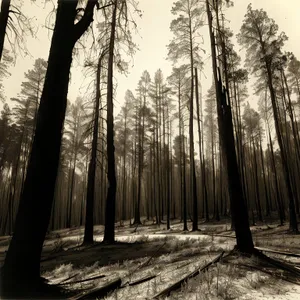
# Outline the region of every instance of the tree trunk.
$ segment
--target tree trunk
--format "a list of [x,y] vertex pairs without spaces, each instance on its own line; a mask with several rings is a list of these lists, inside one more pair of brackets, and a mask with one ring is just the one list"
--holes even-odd
[[75,180],[75,173],[76,157],[77,156],[75,153],[74,164],[74,165],[72,169],[71,178],[71,184],[70,191],[69,202],[67,217],[67,222],[66,226],[67,228],[71,228],[72,224],[72,214],[73,196]]
[[94,212],[94,207],[95,185],[95,180],[97,161],[98,134],[99,126],[99,120],[100,98],[101,96],[100,87],[101,67],[102,59],[104,55],[103,52],[99,57],[97,68],[96,77],[96,98],[94,110],[94,121],[93,132],[92,145],[91,156],[89,165],[88,170],[88,176],[86,206],[85,230],[84,235],[84,239],[83,244],[93,244],[93,230],[94,222],[93,218]]
[[257,159],[256,146],[254,143],[254,139],[253,141],[253,148],[254,166],[254,173],[255,183],[256,197],[258,213],[258,218],[262,223],[263,219],[262,217],[261,200],[259,190],[258,172]]
[[114,230],[115,222],[115,218],[116,192],[117,184],[115,170],[115,158],[114,135],[114,128],[113,105],[113,71],[114,49],[115,40],[116,24],[117,11],[118,5],[118,0],[115,0],[113,11],[111,27],[111,32],[109,50],[108,74],[107,93],[107,160],[108,166],[107,171],[108,187],[106,203],[105,218],[105,223],[104,242],[113,243],[115,240],[115,234]]
[[195,81],[196,97],[196,101],[197,121],[198,126],[199,146],[199,150],[200,162],[201,172],[202,186],[203,194],[202,192],[203,198],[203,216],[204,214],[204,209],[205,211],[205,215],[207,223],[209,220],[208,205],[207,194],[206,179],[205,168],[203,142],[203,138],[201,133],[201,129],[200,122],[201,124],[200,117],[200,108],[199,93],[198,72],[197,68],[195,68]]
[[178,101],[179,123],[179,134],[180,140],[179,138],[180,143],[179,148],[180,148],[179,155],[179,161],[180,183],[180,194],[183,206],[183,224],[184,222],[183,230],[186,231],[188,230],[187,223],[186,193],[186,166],[185,147],[185,143],[184,138],[185,140],[184,131],[184,124],[181,109],[181,85],[179,82],[178,93]]
[[268,61],[266,51],[264,47],[264,42],[260,40],[261,44],[262,51],[265,57],[265,64],[267,72],[268,80],[268,86],[270,93],[273,114],[276,132],[278,144],[279,144],[281,158],[285,182],[288,194],[289,202],[290,226],[290,230],[294,232],[298,233],[298,227],[296,214],[295,209],[295,201],[290,178],[290,173],[288,165],[288,161],[280,129],[279,118],[278,114],[277,101],[273,84],[273,76],[271,68]]
[[40,261],[41,253],[50,218],[58,167],[63,124],[66,110],[69,75],[72,59],[72,53],[74,45],[93,20],[93,11],[96,1],[89,1],[82,19],[75,25],[77,1],[59,0],[56,19],[48,61],[48,65],[37,121],[36,131],[29,161],[23,193],[21,197],[18,213],[16,218],[14,234],[7,253],[2,271],[2,285],[1,291],[3,296],[24,297],[25,291],[30,294],[37,292],[36,288],[40,283]]
[[190,105],[189,128],[189,132],[190,144],[189,142],[190,150],[190,188],[190,196],[193,202],[193,219],[192,224],[193,222],[192,228],[193,232],[198,230],[198,208],[197,193],[197,189],[195,169],[194,146],[194,139],[193,124],[194,102],[194,65],[193,48],[193,44],[191,22],[191,16],[189,16],[189,30],[190,50],[190,54],[191,76],[191,82],[190,101]]
[[266,207],[266,216],[270,216],[270,206],[269,193],[268,193],[266,177],[265,170],[264,157],[262,148],[262,144],[261,135],[259,137],[260,146],[259,144],[260,150],[261,163],[263,175],[263,181],[265,193]]
[[125,128],[124,145],[123,164],[123,181],[122,196],[123,194],[122,201],[122,210],[121,219],[124,220],[125,220],[127,214],[126,213],[126,196],[127,192],[126,185],[127,184],[126,179],[126,150],[127,132],[127,121],[125,117]]
[[283,225],[284,219],[285,221],[285,217],[284,206],[283,208],[281,197],[279,192],[279,188],[277,172],[274,155],[273,148],[273,146],[270,131],[270,127],[269,129],[269,139],[271,154],[271,164],[273,169],[275,182],[276,192],[276,196],[278,212],[280,220],[280,225]]
[[171,140],[171,123],[169,113],[169,106],[167,103],[167,108],[168,128],[168,134],[167,141],[168,139],[166,155],[167,155],[167,166],[166,171],[167,181],[166,186],[167,184],[167,230],[171,229],[170,228],[170,221],[171,207],[172,187],[172,158],[170,160],[170,154],[171,156],[172,157],[172,151],[170,150]]
[[[211,43],[212,59],[212,63],[215,83],[217,106],[218,118],[218,122],[221,140],[221,144],[224,150],[224,155],[226,159],[226,163],[230,195],[230,199],[232,218],[236,233],[237,247],[240,251],[251,253],[254,247],[249,226],[248,215],[243,194],[238,168],[234,140],[232,118],[230,103],[229,99],[225,99],[229,96],[228,94],[222,85],[220,73],[218,78],[217,58],[215,46],[215,37],[213,31],[213,26],[212,21],[213,19],[208,0],[206,0],[206,7],[209,26],[209,31]],[[226,74],[226,60],[224,61],[225,69]]]
[[185,143],[185,137],[183,132],[183,140],[182,144],[183,152],[183,175],[182,173],[183,179],[183,221],[184,225],[183,229],[184,231],[188,231],[187,222],[187,208],[186,185],[186,160]]
[[0,21],[0,61],[2,60],[2,56],[4,47],[4,43],[5,39],[6,31],[9,15],[9,11],[11,0],[2,0],[1,6]]
[[141,192],[142,180],[143,171],[144,157],[144,145],[145,125],[145,113],[146,101],[146,97],[144,94],[143,99],[143,104],[141,110],[140,108],[138,114],[142,113],[142,126],[140,123],[138,124],[139,128],[138,132],[139,144],[139,149],[138,154],[139,160],[138,158],[139,163],[138,168],[138,189],[137,202],[135,208],[135,217],[134,224],[141,224],[140,215]]

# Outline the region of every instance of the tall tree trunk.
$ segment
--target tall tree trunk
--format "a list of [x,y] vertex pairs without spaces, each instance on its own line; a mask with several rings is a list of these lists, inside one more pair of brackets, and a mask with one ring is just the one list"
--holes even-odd
[[115,0],[113,6],[113,12],[111,26],[111,32],[109,48],[108,74],[107,93],[107,159],[108,167],[107,171],[108,187],[106,203],[105,218],[105,224],[104,241],[112,244],[115,240],[115,231],[114,233],[115,218],[116,192],[117,184],[115,170],[115,158],[114,135],[114,128],[113,105],[113,72],[114,50],[116,27],[118,3],[118,0]]
[[280,195],[279,188],[277,172],[274,155],[273,146],[270,131],[270,127],[269,130],[269,139],[271,154],[271,162],[274,174],[275,183],[276,191],[276,196],[278,212],[280,220],[280,225],[283,225],[283,223],[285,219],[285,215],[284,208],[282,204],[282,200]]
[[214,149],[215,143],[214,138],[213,127],[211,127],[211,158],[212,168],[211,173],[212,171],[212,190],[213,208],[213,218],[217,219],[215,218],[217,217],[216,210],[216,196],[215,171],[215,153]]
[[298,232],[298,227],[296,214],[295,209],[295,201],[291,183],[289,166],[288,165],[288,161],[286,152],[284,146],[282,135],[280,128],[278,112],[277,101],[275,91],[273,85],[273,76],[271,68],[269,61],[267,57],[267,53],[265,49],[264,43],[261,39],[261,48],[265,58],[265,64],[267,72],[268,82],[268,86],[270,93],[273,114],[276,132],[278,144],[279,144],[281,158],[284,176],[286,186],[288,194],[289,202],[290,227],[290,230],[294,232]]
[[[212,23],[213,19],[208,0],[206,0],[206,7],[209,26],[209,32],[211,44],[212,58],[212,64],[215,84],[218,116],[218,122],[221,140],[221,144],[224,150],[224,155],[226,159],[226,163],[230,195],[231,211],[236,234],[237,246],[238,249],[243,252],[252,252],[254,247],[252,237],[249,226],[248,214],[240,180],[235,149],[230,101],[227,99],[228,95],[222,86],[220,71],[218,79],[218,75],[217,58],[215,44],[215,37],[213,31],[213,25]],[[226,61],[223,57],[225,67],[224,68],[226,74]]]
[[[284,70],[281,71],[282,78],[283,92],[283,96],[284,102],[290,118],[293,135],[293,141],[294,143],[296,156],[295,157],[296,162],[297,174],[299,174],[300,153],[299,140],[299,132],[296,123],[295,118],[291,99],[291,95],[290,91],[285,74]],[[299,197],[295,176],[291,171],[290,178],[291,176],[292,185],[294,189],[295,202],[296,210],[297,214],[299,214]],[[287,96],[288,101],[286,101],[285,93]],[[289,153],[288,156],[291,160],[290,154]],[[286,128],[288,128],[287,125]],[[290,163],[293,164],[293,162]]]
[[[100,172],[100,201],[101,209],[100,220],[101,224],[104,224],[105,214],[105,195],[107,183],[106,182],[106,178],[105,174],[107,169],[106,160],[104,155],[105,151],[104,137],[100,139],[101,145],[101,152],[100,150],[101,156],[101,167],[102,165]],[[100,123],[100,132],[104,132],[104,120],[103,113],[102,115],[103,110],[101,110],[100,115],[101,122]]]
[[121,219],[124,220],[125,220],[126,216],[126,201],[127,197],[126,196],[127,192],[126,185],[126,154],[127,154],[126,150],[127,132],[127,120],[125,117],[125,128],[124,143],[123,148],[124,146],[123,161],[123,184],[122,195],[123,193],[122,200],[122,210]]
[[258,218],[262,223],[263,219],[262,217],[261,200],[259,190],[258,172],[257,159],[256,146],[254,143],[254,139],[253,141],[253,149],[254,167],[254,173],[255,183],[256,197],[258,213]]
[[2,56],[4,47],[4,43],[5,39],[6,31],[9,15],[9,11],[11,0],[2,0],[1,4],[0,23],[0,61],[2,60]]
[[[172,152],[170,148],[171,142],[171,123],[169,113],[169,106],[167,103],[167,110],[168,126],[167,149],[166,153],[167,159],[167,166],[166,171],[167,181],[166,186],[167,184],[167,230],[171,229],[170,228],[170,222],[171,206],[172,186]],[[171,154],[171,158],[170,160],[170,156]]]
[[48,61],[48,66],[40,105],[38,113],[36,131],[32,148],[23,192],[21,196],[18,213],[16,218],[14,234],[9,247],[1,274],[2,283],[1,288],[2,296],[25,297],[25,291],[29,291],[27,296],[37,291],[36,287],[40,284],[40,261],[41,253],[50,218],[59,160],[62,131],[66,108],[68,87],[73,48],[76,42],[85,31],[93,20],[93,12],[96,1],[89,0],[83,18],[75,25],[77,1],[59,0],[58,5],[56,19]]
[[[208,202],[207,195],[206,176],[205,163],[203,141],[203,132],[201,133],[201,124],[203,116],[200,117],[200,109],[199,92],[198,71],[196,67],[195,69],[195,79],[196,99],[196,105],[198,130],[199,140],[199,149],[200,163],[201,171],[202,187],[203,193],[202,191],[203,199],[203,216],[204,214],[204,209],[205,211],[205,218],[207,222],[209,221]],[[202,103],[201,105],[201,115],[202,113]],[[202,125],[202,129],[203,131],[203,126]]]
[[185,137],[183,134],[183,143],[182,141],[183,154],[182,159],[183,157],[183,175],[182,173],[183,179],[183,220],[184,226],[183,230],[186,231],[188,230],[187,223],[187,190],[186,185],[187,187],[186,180],[186,156],[185,141]]
[[72,226],[72,217],[73,201],[73,197],[75,181],[75,170],[76,162],[77,158],[76,157],[77,155],[75,153],[74,164],[72,169],[71,178],[71,183],[69,199],[69,203],[67,216],[67,223],[66,227],[69,228]]
[[266,178],[265,169],[264,157],[262,147],[262,141],[261,136],[259,133],[259,138],[260,146],[259,144],[260,150],[261,163],[263,175],[263,181],[265,193],[266,209],[266,216],[270,216],[270,200],[268,191],[267,186],[267,182]]
[[95,181],[97,161],[98,135],[99,125],[99,116],[100,102],[101,94],[100,89],[101,67],[102,59],[104,55],[103,53],[99,56],[96,75],[96,98],[94,110],[94,117],[92,145],[91,156],[88,169],[88,181],[87,186],[86,207],[85,228],[84,235],[84,239],[83,244],[89,244],[93,243],[93,230],[94,222],[93,218],[94,212],[94,207],[95,185]]
[[[199,93],[199,88],[198,75],[198,71],[196,67],[195,70],[195,86],[196,98],[196,102],[197,122],[198,127],[199,145],[199,152],[201,173],[202,183],[202,188],[203,190],[206,189],[205,176],[205,170],[203,170],[203,160],[202,151],[204,151],[204,149],[202,149],[202,138],[200,122],[200,112]],[[207,200],[207,193],[204,192],[202,193],[203,197],[203,202],[204,204]],[[204,209],[203,212],[204,214]]]
[[142,182],[143,169],[144,159],[144,145],[145,125],[145,113],[146,101],[146,97],[147,96],[143,95],[143,104],[141,108],[138,113],[142,113],[142,126],[140,123],[138,124],[139,128],[138,133],[139,131],[138,137],[139,135],[139,147],[138,154],[139,158],[138,173],[138,191],[137,202],[135,208],[135,217],[134,224],[141,224],[140,215],[141,192]]
[[188,230],[187,223],[187,211],[186,190],[186,163],[185,146],[184,123],[181,110],[181,88],[179,83],[178,98],[179,122],[179,126],[180,146],[179,144],[180,152],[180,156],[179,160],[180,168],[180,177],[181,196],[183,207],[183,230],[186,231]]
[[[20,140],[19,140],[17,157],[15,165],[13,163],[12,166],[12,170],[11,175],[12,177],[10,185],[9,197],[8,204],[8,208],[7,215],[5,219],[4,228],[5,230],[8,221],[8,233],[11,234],[13,230],[13,203],[15,194],[17,178],[18,173],[19,169],[19,165],[22,152],[22,148],[25,131],[25,126],[22,126]],[[26,114],[27,116],[27,111]]]
[[190,54],[191,76],[191,85],[190,98],[190,102],[189,131],[189,135],[190,141],[189,145],[190,155],[190,197],[193,202],[193,221],[192,230],[194,231],[198,230],[198,210],[197,191],[196,176],[195,169],[194,146],[194,139],[193,124],[194,102],[194,68],[193,45],[192,28],[191,23],[191,17],[189,14],[189,30],[190,50]]

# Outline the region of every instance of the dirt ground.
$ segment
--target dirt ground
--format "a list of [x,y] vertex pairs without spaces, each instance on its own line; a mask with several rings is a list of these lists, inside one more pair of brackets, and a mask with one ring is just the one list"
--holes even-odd
[[[166,230],[165,223],[158,226],[149,221],[144,220],[144,224],[137,227],[131,227],[126,223],[122,226],[116,226],[116,244],[110,245],[101,243],[104,230],[103,226],[94,226],[95,244],[87,247],[81,246],[83,235],[83,228],[65,229],[48,233],[45,243],[41,261],[42,275],[52,284],[59,284],[69,291],[84,292],[103,285],[117,278],[122,280],[121,288],[107,295],[106,299],[149,299],[188,274],[200,268],[224,251],[226,255],[234,246],[235,242],[234,233],[230,229],[230,220],[224,220],[220,222],[199,223],[199,232],[182,232],[182,224],[177,220],[173,220],[171,230]],[[229,261],[225,260],[213,265],[205,272],[187,281],[178,289],[170,294],[168,299],[300,299],[300,290],[299,285],[281,279],[275,271],[265,268],[260,270],[253,268],[253,261],[245,259],[236,259]],[[299,258],[275,253],[265,253],[269,256],[289,263],[296,267],[300,266],[300,236],[288,233],[287,225],[279,227],[276,223],[261,224],[251,227],[254,242],[256,247],[299,254]],[[0,264],[3,263],[10,237],[0,237]],[[144,277],[146,282],[138,283]]]

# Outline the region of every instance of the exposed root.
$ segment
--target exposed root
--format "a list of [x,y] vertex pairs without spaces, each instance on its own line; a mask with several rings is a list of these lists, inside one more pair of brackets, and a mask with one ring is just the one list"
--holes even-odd
[[287,256],[300,258],[300,254],[293,253],[289,252],[274,250],[260,247],[256,247],[256,249],[263,252],[267,252],[281,255]]
[[0,292],[1,290],[1,299],[68,299],[71,293],[56,285],[51,285],[47,283],[42,277],[38,280],[30,281],[25,279],[21,279],[18,281],[6,283],[2,281],[1,287]]
[[[243,253],[235,249],[223,259],[223,262],[231,263],[240,266],[245,267],[263,272],[270,275],[292,283],[300,285],[300,270],[295,265],[267,256],[258,248],[254,248],[252,254]],[[268,251],[274,253],[278,253],[275,251]],[[236,258],[242,258],[242,261]]]

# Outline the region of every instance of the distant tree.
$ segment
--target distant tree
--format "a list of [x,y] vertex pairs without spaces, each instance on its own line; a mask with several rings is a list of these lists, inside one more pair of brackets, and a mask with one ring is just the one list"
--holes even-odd
[[8,50],[4,49],[3,52],[2,61],[0,58],[0,101],[4,102],[5,101],[5,97],[3,89],[3,83],[2,83],[4,78],[9,76],[10,74],[7,69],[8,69],[9,65],[13,62],[13,59],[9,54]]
[[167,199],[165,170],[163,167],[165,163],[165,144],[164,144],[166,136],[166,105],[168,94],[171,91],[167,88],[161,68],[155,72],[154,79],[150,87],[150,95],[152,102],[152,112],[153,116],[151,122],[153,122],[153,142],[154,146],[153,157],[155,157],[155,162],[154,166],[153,175],[155,177],[157,198],[154,200],[158,202],[155,203],[157,210],[157,220],[159,224],[164,217]]
[[292,56],[288,64],[288,70],[287,77],[291,87],[297,95],[299,104],[300,102],[300,61],[294,56]]
[[15,204],[15,196],[19,190],[17,186],[17,177],[19,169],[19,163],[21,159],[19,154],[20,136],[20,131],[18,126],[13,121],[13,116],[9,106],[5,103],[2,112],[1,110],[0,127],[0,185],[1,187],[0,192],[2,192],[1,202],[2,210],[1,208],[0,229],[2,234],[11,234],[15,215],[16,202]]
[[247,47],[247,64],[256,75],[267,83],[270,95],[274,120],[277,138],[280,149],[281,156],[284,173],[285,182],[288,194],[289,202],[290,224],[290,230],[298,232],[298,228],[295,210],[295,194],[294,196],[291,180],[291,172],[288,163],[288,159],[284,144],[281,128],[278,107],[278,99],[276,95],[275,83],[276,81],[275,77],[278,72],[278,65],[281,60],[282,54],[281,50],[287,38],[283,32],[278,35],[278,26],[273,19],[269,18],[266,12],[262,10],[253,10],[250,4],[247,9],[247,13],[240,31],[238,38],[239,43]]
[[199,2],[194,0],[182,0],[175,2],[172,8],[172,12],[177,18],[172,21],[170,27],[175,37],[168,46],[169,52],[169,58],[176,63],[178,59],[186,59],[189,61],[190,75],[190,84],[191,84],[189,100],[189,108],[190,112],[189,123],[189,135],[190,143],[189,141],[190,157],[190,193],[193,204],[193,231],[198,230],[198,209],[197,190],[196,177],[194,153],[194,133],[193,129],[194,97],[195,90],[194,77],[194,69],[201,61],[199,54],[200,46],[198,40],[198,30],[203,26],[203,22],[201,16],[203,9]]
[[186,171],[186,158],[187,156],[185,151],[184,120],[185,118],[184,113],[184,109],[186,101],[186,96],[188,89],[189,78],[187,78],[187,74],[188,70],[186,65],[183,65],[179,67],[173,67],[172,73],[168,79],[168,81],[173,91],[176,96],[178,103],[178,110],[176,116],[179,122],[178,129],[178,134],[175,138],[173,143],[173,147],[175,151],[174,163],[178,165],[180,189],[179,187],[180,199],[181,214],[183,221],[183,229],[184,231],[188,230],[187,223],[187,212]]
[[206,164],[204,154],[204,127],[202,103],[202,91],[199,91],[201,87],[201,84],[198,75],[198,70],[199,69],[195,68],[195,82],[196,102],[197,122],[199,142],[198,141],[199,146],[200,166],[201,171],[202,193],[203,200],[202,205],[202,216],[205,217],[206,222],[210,221],[209,220],[208,199],[207,187],[206,172]]
[[219,221],[220,220],[219,209],[219,205],[216,192],[216,167],[215,167],[217,159],[216,146],[218,139],[217,123],[216,104],[216,95],[215,90],[213,85],[208,91],[205,103],[205,113],[206,111],[205,121],[204,125],[205,125],[207,141],[207,149],[211,156],[211,163],[212,193],[212,197],[214,208],[214,218]]
[[149,91],[151,80],[150,75],[148,71],[144,71],[139,81],[137,90],[138,94],[137,101],[136,106],[137,104],[137,117],[136,115],[138,126],[138,141],[137,145],[138,149],[138,183],[137,200],[135,204],[134,224],[141,224],[140,215],[141,196],[142,184],[142,180],[144,165],[145,148],[146,122],[150,113],[149,109],[146,105],[148,100],[149,95]]
[[5,103],[1,112],[0,127],[0,173],[1,175],[4,167],[5,167],[6,157],[8,149],[8,144],[10,141],[9,129],[11,121],[11,116],[12,114],[8,104]]
[[261,136],[260,116],[258,112],[251,108],[249,103],[246,104],[242,118],[243,116],[245,135],[246,133],[246,140],[248,143],[248,147],[249,151],[247,168],[248,172],[247,172],[250,176],[251,172],[254,179],[254,191],[253,196],[259,221],[263,221],[262,213],[261,198],[259,185],[259,181],[258,160],[257,161],[258,153],[258,142]]
[[25,79],[27,80],[21,83],[21,91],[18,97],[10,99],[17,104],[16,105],[13,110],[17,123],[20,127],[21,132],[20,149],[19,151],[21,156],[21,150],[24,154],[23,165],[23,175],[25,172],[25,168],[31,148],[33,141],[35,128],[37,120],[37,115],[38,109],[46,72],[47,62],[42,59],[37,59],[34,64],[34,68],[25,73]]
[[35,131],[36,122],[39,103],[42,92],[44,82],[46,74],[47,66],[47,62],[43,59],[39,58],[35,60],[33,69],[29,70],[24,74],[26,81],[22,82],[20,95],[27,98],[28,102],[29,101],[33,111],[33,126],[32,130]]
[[[268,93],[268,88],[269,87],[265,86],[265,93],[261,93],[258,104],[259,104],[259,110],[261,118],[264,120],[265,124],[266,132],[268,133],[268,137],[267,141],[269,141],[268,148],[265,152],[266,168],[268,188],[270,196],[270,207],[272,203],[272,197],[277,205],[278,215],[282,226],[285,219],[285,212],[283,208],[283,203],[282,203],[279,189],[278,176],[278,171],[274,168],[275,166],[273,156],[273,143],[271,135],[271,129],[272,111],[272,107],[270,102],[269,104]],[[274,186],[274,188],[271,187]]]
[[[23,14],[22,9],[22,2],[15,4],[11,2],[11,0],[1,0],[0,23],[0,61],[2,61],[2,56],[4,48],[5,36],[6,36],[9,44],[12,51],[15,52],[17,48],[24,50],[26,53],[25,37],[29,31],[32,35],[33,32],[30,20]],[[8,31],[10,31],[10,36],[7,35]]]
[[127,216],[126,212],[127,212],[126,208],[127,204],[127,190],[129,172],[126,168],[127,164],[127,160],[128,154],[130,150],[130,139],[132,136],[132,122],[133,104],[134,106],[133,100],[134,96],[130,90],[127,90],[125,94],[125,102],[121,109],[119,114],[116,119],[115,127],[119,142],[118,150],[121,157],[122,155],[122,190],[121,197],[120,220],[125,220]]
[[85,129],[84,125],[85,117],[83,103],[83,98],[78,97],[75,103],[70,103],[68,110],[66,121],[67,128],[64,132],[65,136],[67,137],[66,141],[69,152],[70,170],[69,183],[69,194],[68,209],[66,227],[69,228],[72,226],[72,215],[73,203],[75,180],[75,173],[78,160],[79,156],[83,156],[85,153],[85,134],[84,136]]

